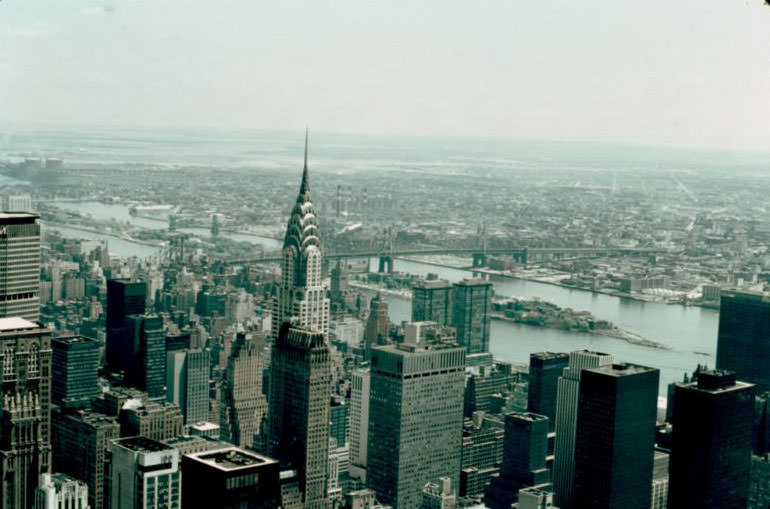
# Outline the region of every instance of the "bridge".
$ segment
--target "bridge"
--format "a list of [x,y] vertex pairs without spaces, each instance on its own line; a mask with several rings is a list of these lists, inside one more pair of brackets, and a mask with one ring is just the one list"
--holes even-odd
[[[482,267],[486,265],[489,256],[498,255],[505,255],[510,256],[518,263],[525,264],[529,261],[551,259],[564,259],[591,258],[601,256],[645,256],[653,254],[665,253],[669,251],[662,248],[621,248],[599,247],[561,247],[539,248],[520,247],[498,248],[488,248],[484,250],[477,248],[464,248],[430,247],[424,248],[373,250],[368,250],[324,253],[324,259],[329,260],[356,258],[379,258],[379,272],[393,273],[394,259],[398,257],[439,255],[459,255],[472,257],[472,267]],[[222,260],[225,265],[237,265],[267,263],[277,263],[281,261],[281,257],[277,255],[254,258]]]

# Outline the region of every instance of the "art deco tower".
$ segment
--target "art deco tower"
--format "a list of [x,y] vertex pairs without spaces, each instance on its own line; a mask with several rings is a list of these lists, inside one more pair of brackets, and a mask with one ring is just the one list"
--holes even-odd
[[306,131],[304,166],[300,189],[288,223],[282,253],[282,274],[273,303],[273,316],[271,336],[274,343],[282,324],[288,322],[297,327],[321,333],[327,338],[330,312],[330,303],[327,286],[322,278],[322,261],[323,257],[320,232],[316,213],[310,195],[307,160],[308,140]]

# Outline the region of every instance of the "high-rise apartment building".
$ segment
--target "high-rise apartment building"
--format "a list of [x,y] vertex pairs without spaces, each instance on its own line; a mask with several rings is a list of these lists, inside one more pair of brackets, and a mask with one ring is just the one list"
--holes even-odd
[[695,383],[676,383],[674,392],[675,406],[670,460],[668,505],[672,508],[717,507],[727,509],[747,508],[753,437],[754,385],[738,381],[734,372],[718,371],[699,371]]
[[34,499],[34,492],[41,474],[50,471],[51,438],[51,331],[37,323],[33,323],[22,318],[0,318],[0,365],[2,369],[2,419],[0,423],[0,470],[2,507],[30,507]]
[[260,434],[260,426],[268,408],[267,401],[263,392],[263,376],[269,352],[262,337],[248,337],[240,333],[232,346],[232,350],[227,362],[222,388],[222,400],[220,406],[220,416],[221,438],[240,447],[249,447],[253,445],[255,435]]
[[40,293],[40,267],[41,263],[40,242],[40,227],[37,214],[6,212],[0,214],[0,264],[4,269],[0,274],[0,318],[9,317],[20,317],[35,322],[39,317]]
[[758,393],[770,390],[770,319],[770,295],[757,292],[722,291],[719,320],[716,369],[735,371],[739,379],[756,385]]
[[454,284],[453,323],[457,330],[457,342],[465,347],[468,354],[484,353],[489,351],[490,326],[490,314],[492,310],[492,298],[493,290],[492,283],[480,278],[462,280]]
[[416,281],[413,286],[412,315],[412,321],[417,322],[430,321],[438,323],[440,325],[449,326],[453,325],[452,315],[453,309],[453,288],[452,284],[445,280],[432,279]]
[[101,509],[109,507],[109,501],[105,499],[105,466],[110,442],[120,437],[120,426],[114,418],[96,412],[80,411],[74,415],[54,411],[52,421],[53,469],[84,481],[88,487],[88,497],[90,509]]
[[276,289],[276,294],[273,300],[273,310],[271,334],[272,343],[276,341],[282,324],[287,323],[308,330],[320,332],[327,338],[329,328],[330,312],[330,301],[327,295],[328,287],[322,276],[323,251],[317,214],[311,199],[307,163],[307,153],[308,141],[306,132],[304,165],[300,189],[287,226],[282,252],[281,279]]
[[577,421],[581,372],[586,369],[612,365],[613,355],[585,350],[570,352],[568,367],[563,370],[563,374],[558,381],[556,417],[555,455],[553,469],[553,481],[556,505],[565,509],[573,508],[572,502],[574,479],[575,436]]
[[111,461],[109,482],[110,496],[110,508],[165,509],[181,509],[181,493],[179,459],[179,452],[174,448],[153,440],[140,436],[114,440],[110,446]]
[[528,411],[547,416],[549,420],[549,425],[552,432],[555,426],[558,381],[569,360],[569,355],[565,353],[540,352],[530,354],[528,404]]
[[330,414],[329,403],[331,395],[331,360],[330,351],[323,334],[289,326],[285,322],[271,352],[268,449],[271,455],[297,472],[305,506],[309,509],[325,508],[327,504]]
[[182,497],[185,504],[191,503],[195,507],[230,509],[272,509],[281,506],[280,468],[277,460],[235,447],[227,447],[204,452],[188,454],[182,457],[183,490]]
[[99,343],[95,340],[81,336],[55,337],[51,340],[52,351],[52,402],[64,408],[83,407],[89,407],[91,398],[98,394]]
[[369,315],[365,325],[363,338],[364,344],[364,360],[371,360],[371,349],[375,346],[385,344],[388,340],[390,324],[387,301],[383,297],[381,292],[377,292],[376,296],[371,299]]
[[127,332],[128,320],[129,315],[140,315],[145,313],[147,296],[147,285],[143,282],[132,282],[125,280],[112,279],[107,281],[106,338],[105,351],[107,367],[114,372],[123,371],[133,360],[133,344]]
[[166,401],[176,404],[182,412],[185,424],[193,424],[208,420],[209,416],[209,388],[210,356],[208,350],[198,349],[182,349],[168,352],[166,362]]
[[367,485],[377,492],[378,499],[398,509],[418,507],[424,485],[442,477],[451,477],[455,493],[458,485],[457,477],[461,467],[465,349],[455,343],[419,343],[381,346],[372,349],[367,466]]
[[659,374],[657,369],[628,364],[614,364],[610,366],[582,370],[580,384],[575,443],[575,471],[573,507],[641,509],[650,508]]
[[505,415],[505,433],[502,464],[499,477],[493,478],[485,493],[485,504],[494,509],[507,509],[517,501],[519,490],[526,487],[546,485],[550,480],[550,472],[546,466],[547,438],[549,427],[547,416],[526,412],[513,412]]

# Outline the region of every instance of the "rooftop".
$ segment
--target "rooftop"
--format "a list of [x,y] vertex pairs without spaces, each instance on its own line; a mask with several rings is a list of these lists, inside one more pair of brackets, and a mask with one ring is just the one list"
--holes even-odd
[[32,322],[20,317],[10,317],[8,318],[0,318],[0,331],[8,331],[19,330],[36,329],[43,328],[43,325],[33,322]]
[[137,437],[132,437],[120,439],[114,441],[115,444],[130,450],[138,452],[154,452],[166,450],[173,450],[173,448],[160,442],[141,436],[135,436]]
[[637,374],[653,372],[658,370],[654,368],[627,363],[618,363],[607,366],[603,366],[595,368],[586,369],[585,371],[599,372],[603,374],[615,377],[619,377]]
[[52,339],[52,342],[67,344],[88,343],[98,344],[97,340],[95,339],[77,335],[77,336],[56,337]]
[[230,471],[248,468],[253,466],[277,463],[277,460],[232,446],[227,448],[191,454],[187,455],[187,457],[215,468],[224,471]]
[[34,223],[39,217],[37,214],[20,212],[0,212],[0,223],[9,224],[17,224]]

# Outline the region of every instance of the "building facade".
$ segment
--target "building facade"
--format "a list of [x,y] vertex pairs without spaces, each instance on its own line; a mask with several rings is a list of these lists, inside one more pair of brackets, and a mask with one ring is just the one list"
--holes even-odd
[[529,374],[528,411],[547,416],[549,420],[550,429],[554,430],[556,413],[558,381],[569,361],[569,355],[565,353],[544,352],[530,353]]
[[40,483],[35,492],[34,509],[88,509],[88,487],[83,483],[64,474],[58,473],[53,474],[45,473],[41,475]]
[[182,412],[185,424],[193,424],[208,420],[209,416],[209,386],[210,358],[209,351],[201,349],[185,349],[168,352],[166,362],[166,401],[176,404]]
[[493,288],[491,283],[483,279],[466,279],[454,284],[453,323],[457,330],[457,342],[465,347],[468,354],[485,353],[489,351],[490,325],[490,314],[492,310],[492,300]]
[[40,268],[41,264],[40,241],[40,225],[36,214],[4,212],[0,214],[0,264],[4,269],[0,274],[0,318],[11,317],[20,317],[35,322],[39,317],[40,295]]
[[429,280],[419,280],[415,282],[413,286],[412,317],[413,322],[431,321],[446,326],[452,326],[454,322],[452,321],[453,303],[453,288],[452,284],[445,280],[431,279]]
[[105,351],[107,367],[112,371],[116,372],[124,370],[133,357],[133,345],[127,335],[127,320],[130,315],[140,315],[145,313],[147,296],[147,285],[143,282],[135,282],[119,279],[107,280],[106,338]]
[[174,448],[144,437],[138,436],[113,441],[110,446],[111,461],[110,482],[110,508],[126,509],[130,508],[147,509],[181,509],[181,493],[179,459],[179,452]]
[[52,402],[64,408],[81,407],[89,407],[91,398],[98,394],[99,342],[82,336],[54,337],[51,342],[52,348]]

